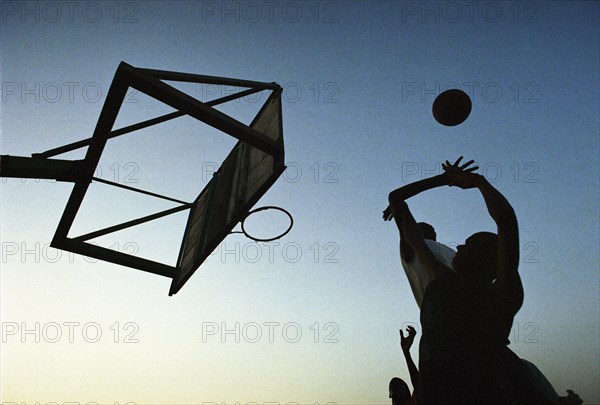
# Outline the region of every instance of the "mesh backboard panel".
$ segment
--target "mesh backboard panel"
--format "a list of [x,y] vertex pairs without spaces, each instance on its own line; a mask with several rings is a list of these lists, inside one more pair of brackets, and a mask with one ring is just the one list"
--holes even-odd
[[268,189],[285,169],[284,165],[281,111],[281,94],[272,94],[254,120],[250,127],[280,144],[281,154],[276,156],[271,155],[245,142],[238,142],[209,183],[194,203],[190,213],[177,264],[177,270],[171,286],[170,295],[176,293],[192,274],[206,259]]

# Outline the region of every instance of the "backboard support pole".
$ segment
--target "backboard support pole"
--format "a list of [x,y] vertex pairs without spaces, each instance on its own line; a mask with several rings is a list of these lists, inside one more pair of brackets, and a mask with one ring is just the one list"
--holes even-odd
[[0,156],[0,177],[19,178],[46,179],[50,179],[67,182],[77,182],[80,176],[79,175],[83,166],[83,160],[69,160],[47,159],[35,157],[26,157],[6,155]]

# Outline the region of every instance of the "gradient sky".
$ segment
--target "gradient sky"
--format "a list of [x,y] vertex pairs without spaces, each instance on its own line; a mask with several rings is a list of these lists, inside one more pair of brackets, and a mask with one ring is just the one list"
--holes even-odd
[[[503,2],[241,2],[237,1],[141,2],[38,2],[2,1],[0,22],[1,154],[26,156],[91,136],[115,70],[122,60],[134,66],[279,83],[282,87],[287,170],[258,204],[283,206],[294,215],[294,230],[277,242],[258,245],[239,235],[230,235],[176,296],[169,297],[167,278],[62,252],[48,247],[73,185],[48,181],[3,179],[1,184],[2,402],[164,403],[388,404],[387,385],[392,376],[409,377],[398,343],[398,328],[418,323],[419,313],[399,262],[397,230],[380,219],[390,190],[439,172],[441,161],[461,156],[478,161],[482,172],[511,202],[519,218],[525,303],[515,318],[510,348],[540,368],[560,393],[572,388],[588,403],[600,403],[599,177],[599,57],[600,3],[591,1]],[[98,177],[188,200],[194,199],[235,141],[187,117],[110,141],[100,162]],[[407,201],[417,219],[434,224],[440,241],[454,247],[475,231],[495,229],[478,192],[444,188],[430,191]],[[72,236],[174,206],[170,203],[93,183],[75,222]],[[185,213],[97,239],[97,244],[170,264],[176,260],[186,218]],[[450,128],[436,124],[430,112],[435,94],[455,86],[470,93],[474,110],[464,124]],[[117,121],[116,128],[172,111],[140,93],[129,92]],[[269,236],[288,225],[281,214],[266,212],[247,222],[257,233]],[[226,105],[222,110],[247,123],[266,98],[265,94]],[[232,92],[229,87],[178,85],[193,95],[207,101]],[[84,149],[61,157],[83,158]]]

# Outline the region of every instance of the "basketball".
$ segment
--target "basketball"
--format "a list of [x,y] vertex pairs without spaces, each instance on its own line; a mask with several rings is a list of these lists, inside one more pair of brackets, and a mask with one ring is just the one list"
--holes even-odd
[[451,89],[445,91],[438,95],[434,101],[432,109],[433,115],[437,122],[445,126],[455,126],[464,122],[468,117],[471,111],[472,105],[470,98],[464,91],[457,89]]

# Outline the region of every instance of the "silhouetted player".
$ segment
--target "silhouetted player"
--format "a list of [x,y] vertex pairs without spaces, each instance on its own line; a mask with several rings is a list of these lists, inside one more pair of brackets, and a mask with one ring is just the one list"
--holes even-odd
[[404,336],[402,329],[400,329],[400,343],[409,371],[412,385],[414,389],[412,395],[409,388],[405,381],[397,377],[392,378],[389,384],[389,396],[392,400],[392,405],[416,405],[416,389],[418,382],[418,371],[414,363],[410,354],[410,349],[417,331],[412,327],[408,325],[407,330],[407,336]]
[[525,382],[514,379],[523,363],[506,347],[513,319],[523,302],[523,289],[518,271],[519,255],[518,223],[513,209],[504,196],[480,175],[471,172],[478,167],[468,168],[472,161],[460,166],[461,157],[452,165],[446,161],[442,175],[415,183],[416,193],[444,185],[455,186],[465,189],[476,188],[481,192],[489,212],[496,224],[498,233],[480,232],[471,236],[459,247],[452,263],[454,271],[437,259],[428,247],[421,231],[404,200],[403,193],[392,191],[389,196],[391,213],[402,230],[407,244],[412,248],[432,280],[426,289],[421,312],[422,337],[420,342],[418,398],[420,404],[519,404]]
[[389,396],[392,400],[392,405],[416,405],[415,399],[411,395],[410,390],[406,382],[398,377],[394,377],[390,380],[389,387]]

